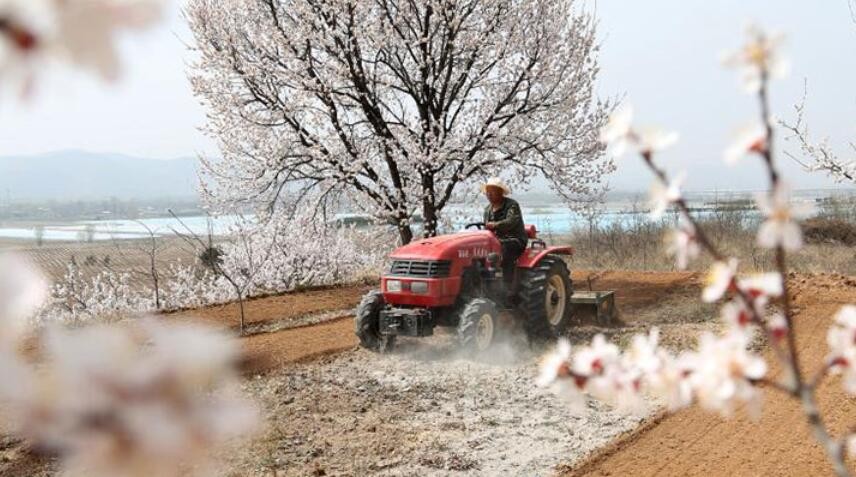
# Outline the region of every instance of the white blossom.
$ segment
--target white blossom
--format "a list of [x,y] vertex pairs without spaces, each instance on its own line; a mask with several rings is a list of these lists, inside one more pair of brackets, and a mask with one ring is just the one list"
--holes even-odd
[[742,81],[744,89],[752,94],[760,89],[763,77],[778,78],[786,76],[789,70],[789,64],[781,55],[779,51],[784,40],[784,35],[777,32],[769,33],[754,25],[749,25],[746,30],[747,42],[738,50],[730,53],[724,54],[722,59],[725,66],[742,69]]
[[677,229],[670,231],[666,237],[666,250],[668,254],[674,256],[676,261],[676,267],[680,270],[685,270],[690,260],[696,259],[700,253],[700,245],[697,238],[697,233],[692,223],[684,219],[681,219]]
[[732,287],[735,276],[737,267],[737,260],[732,258],[727,262],[716,261],[712,266],[706,277],[705,284],[702,295],[702,299],[708,303],[717,301]]
[[658,178],[652,183],[650,195],[651,210],[650,214],[652,219],[657,219],[661,218],[668,208],[673,204],[682,199],[681,187],[686,177],[686,173],[682,173],[671,179],[668,185],[664,185]]
[[763,124],[757,123],[753,123],[740,128],[735,135],[731,143],[726,149],[724,155],[725,162],[730,165],[734,165],[749,153],[763,153],[766,149],[766,130]]
[[694,360],[688,359],[685,354],[675,357],[661,350],[660,367],[657,371],[646,376],[647,388],[653,395],[663,400],[668,409],[674,411],[685,407],[691,404],[694,398],[693,391],[689,378],[693,370]]
[[748,308],[740,301],[736,300],[732,300],[722,306],[720,313],[722,321],[734,332],[747,332],[752,324],[752,317]]
[[571,370],[577,375],[589,377],[601,374],[608,368],[617,363],[620,357],[620,350],[615,344],[608,342],[602,334],[597,334],[590,345],[582,347],[575,353]]
[[856,394],[856,305],[845,305],[838,311],[834,319],[834,323],[827,332],[827,341],[830,351],[827,359],[831,366],[832,371],[836,373],[843,373],[843,385],[846,391],[851,394]]
[[554,351],[543,357],[539,366],[539,374],[536,383],[538,386],[545,387],[550,385],[560,378],[569,376],[569,370],[571,354],[571,344],[566,338],[562,338],[558,342]]
[[616,157],[620,157],[630,150],[635,142],[632,138],[633,134],[632,128],[633,114],[633,109],[631,105],[627,103],[623,103],[610,115],[606,124],[600,131],[600,141],[610,146],[612,155]]
[[705,333],[700,337],[698,350],[689,358],[693,361],[692,370],[689,380],[699,404],[708,409],[718,411],[725,415],[730,415],[739,403],[748,403],[753,414],[760,409],[760,393],[752,382],[764,377],[768,367],[762,358],[747,351],[750,338],[745,333],[729,333],[719,338],[709,333]]
[[611,114],[607,123],[600,131],[600,141],[609,146],[613,156],[620,157],[630,151],[634,151],[646,155],[664,150],[677,142],[679,136],[676,132],[668,131],[658,127],[648,126],[633,128],[632,122],[633,118],[633,111],[631,105],[623,104]]
[[657,371],[662,366],[662,357],[660,353],[659,342],[659,329],[655,327],[650,330],[647,335],[637,334],[632,337],[630,346],[626,352],[622,355],[622,363],[625,368],[638,368],[643,374]]
[[788,323],[784,315],[780,313],[775,313],[766,319],[765,324],[768,331],[774,340],[781,340],[786,337],[789,330]]
[[649,154],[662,151],[674,145],[679,140],[679,134],[674,131],[670,131],[657,127],[641,127],[636,130],[637,142],[636,146],[642,154]]
[[48,294],[48,286],[47,281],[39,271],[22,258],[8,253],[0,254],[0,347],[9,346],[8,342],[4,344],[4,341],[13,341],[26,329],[28,321],[43,304]]
[[767,273],[758,273],[740,277],[737,282],[737,286],[752,298],[767,297],[780,297],[783,293],[782,276],[779,272],[769,272]]
[[802,232],[796,221],[810,216],[813,209],[809,204],[792,205],[790,198],[790,188],[780,182],[771,194],[760,194],[755,198],[759,209],[766,219],[760,226],[757,237],[757,241],[760,246],[767,248],[783,247],[787,251],[797,251],[803,246]]

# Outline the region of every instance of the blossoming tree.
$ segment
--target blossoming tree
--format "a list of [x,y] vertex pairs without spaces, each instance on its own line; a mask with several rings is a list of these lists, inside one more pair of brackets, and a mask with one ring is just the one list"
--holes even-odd
[[[656,153],[676,139],[676,135],[655,129],[635,127],[629,106],[615,111],[601,135],[618,155],[633,149],[656,176],[652,197],[654,215],[672,207],[680,214],[679,227],[671,234],[669,248],[681,269],[703,251],[715,258],[700,299],[706,302],[723,302],[720,313],[727,330],[720,336],[707,332],[700,337],[697,349],[676,355],[659,346],[657,329],[634,337],[628,349],[623,352],[600,335],[575,351],[567,340],[561,341],[554,352],[544,359],[537,383],[583,400],[584,393],[623,406],[634,406],[646,392],[660,398],[671,411],[694,403],[729,416],[739,405],[747,405],[750,412],[760,412],[760,385],[783,393],[799,402],[810,427],[839,476],[851,475],[845,463],[846,452],[856,453],[856,437],[852,434],[835,437],[825,425],[816,398],[817,387],[829,373],[843,373],[843,387],[848,394],[856,394],[856,306],[844,306],[836,315],[827,337],[829,353],[823,367],[812,376],[801,361],[793,326],[794,315],[787,276],[787,254],[801,249],[804,239],[797,221],[810,211],[791,204],[788,187],[780,175],[774,149],[775,128],[768,103],[770,80],[784,74],[786,69],[778,49],[782,37],[751,26],[746,45],[726,58],[726,65],[741,68],[745,90],[758,96],[761,120],[744,128],[725,153],[725,162],[736,162],[750,156],[760,158],[768,171],[769,191],[756,197],[759,210],[765,218],[758,231],[757,244],[774,252],[774,271],[750,276],[739,273],[739,261],[724,254],[693,218],[680,188],[682,178],[671,179],[655,160]],[[764,334],[772,354],[780,362],[782,371],[778,376],[768,376],[769,364],[749,347],[758,331]]]
[[223,160],[203,161],[205,197],[220,206],[250,205],[276,215],[287,204],[311,210],[337,200],[347,200],[377,218],[395,224],[403,243],[412,239],[411,217],[421,212],[427,234],[435,234],[444,207],[465,195],[464,185],[484,175],[502,175],[519,185],[540,173],[568,198],[599,192],[601,176],[613,167],[597,137],[610,106],[595,97],[594,86],[598,71],[595,19],[575,9],[574,0],[492,0],[407,2],[399,0],[241,0],[234,2],[191,0],[185,9],[196,40],[198,58],[191,73],[194,90],[210,110],[208,130],[219,142]]

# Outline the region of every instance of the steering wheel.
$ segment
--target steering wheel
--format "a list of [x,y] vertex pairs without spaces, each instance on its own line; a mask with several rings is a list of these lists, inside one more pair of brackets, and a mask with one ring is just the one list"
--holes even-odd
[[474,223],[466,224],[465,229],[469,229],[471,227],[475,227],[479,230],[483,230],[485,226],[485,222],[476,222]]

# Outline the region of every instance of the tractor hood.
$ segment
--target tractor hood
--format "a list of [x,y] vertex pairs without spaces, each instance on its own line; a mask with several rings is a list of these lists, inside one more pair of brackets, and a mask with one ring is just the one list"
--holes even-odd
[[482,231],[465,232],[415,240],[409,244],[396,249],[389,258],[398,259],[421,260],[453,260],[480,257],[486,257],[489,253],[498,251],[499,244],[492,232],[481,230]]

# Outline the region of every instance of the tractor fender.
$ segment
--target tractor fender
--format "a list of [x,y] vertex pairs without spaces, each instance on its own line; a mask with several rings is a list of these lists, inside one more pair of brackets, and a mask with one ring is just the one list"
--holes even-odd
[[535,267],[546,256],[550,254],[559,255],[573,255],[574,249],[569,246],[559,246],[555,247],[532,247],[526,248],[517,262],[517,267],[520,268],[529,269]]

